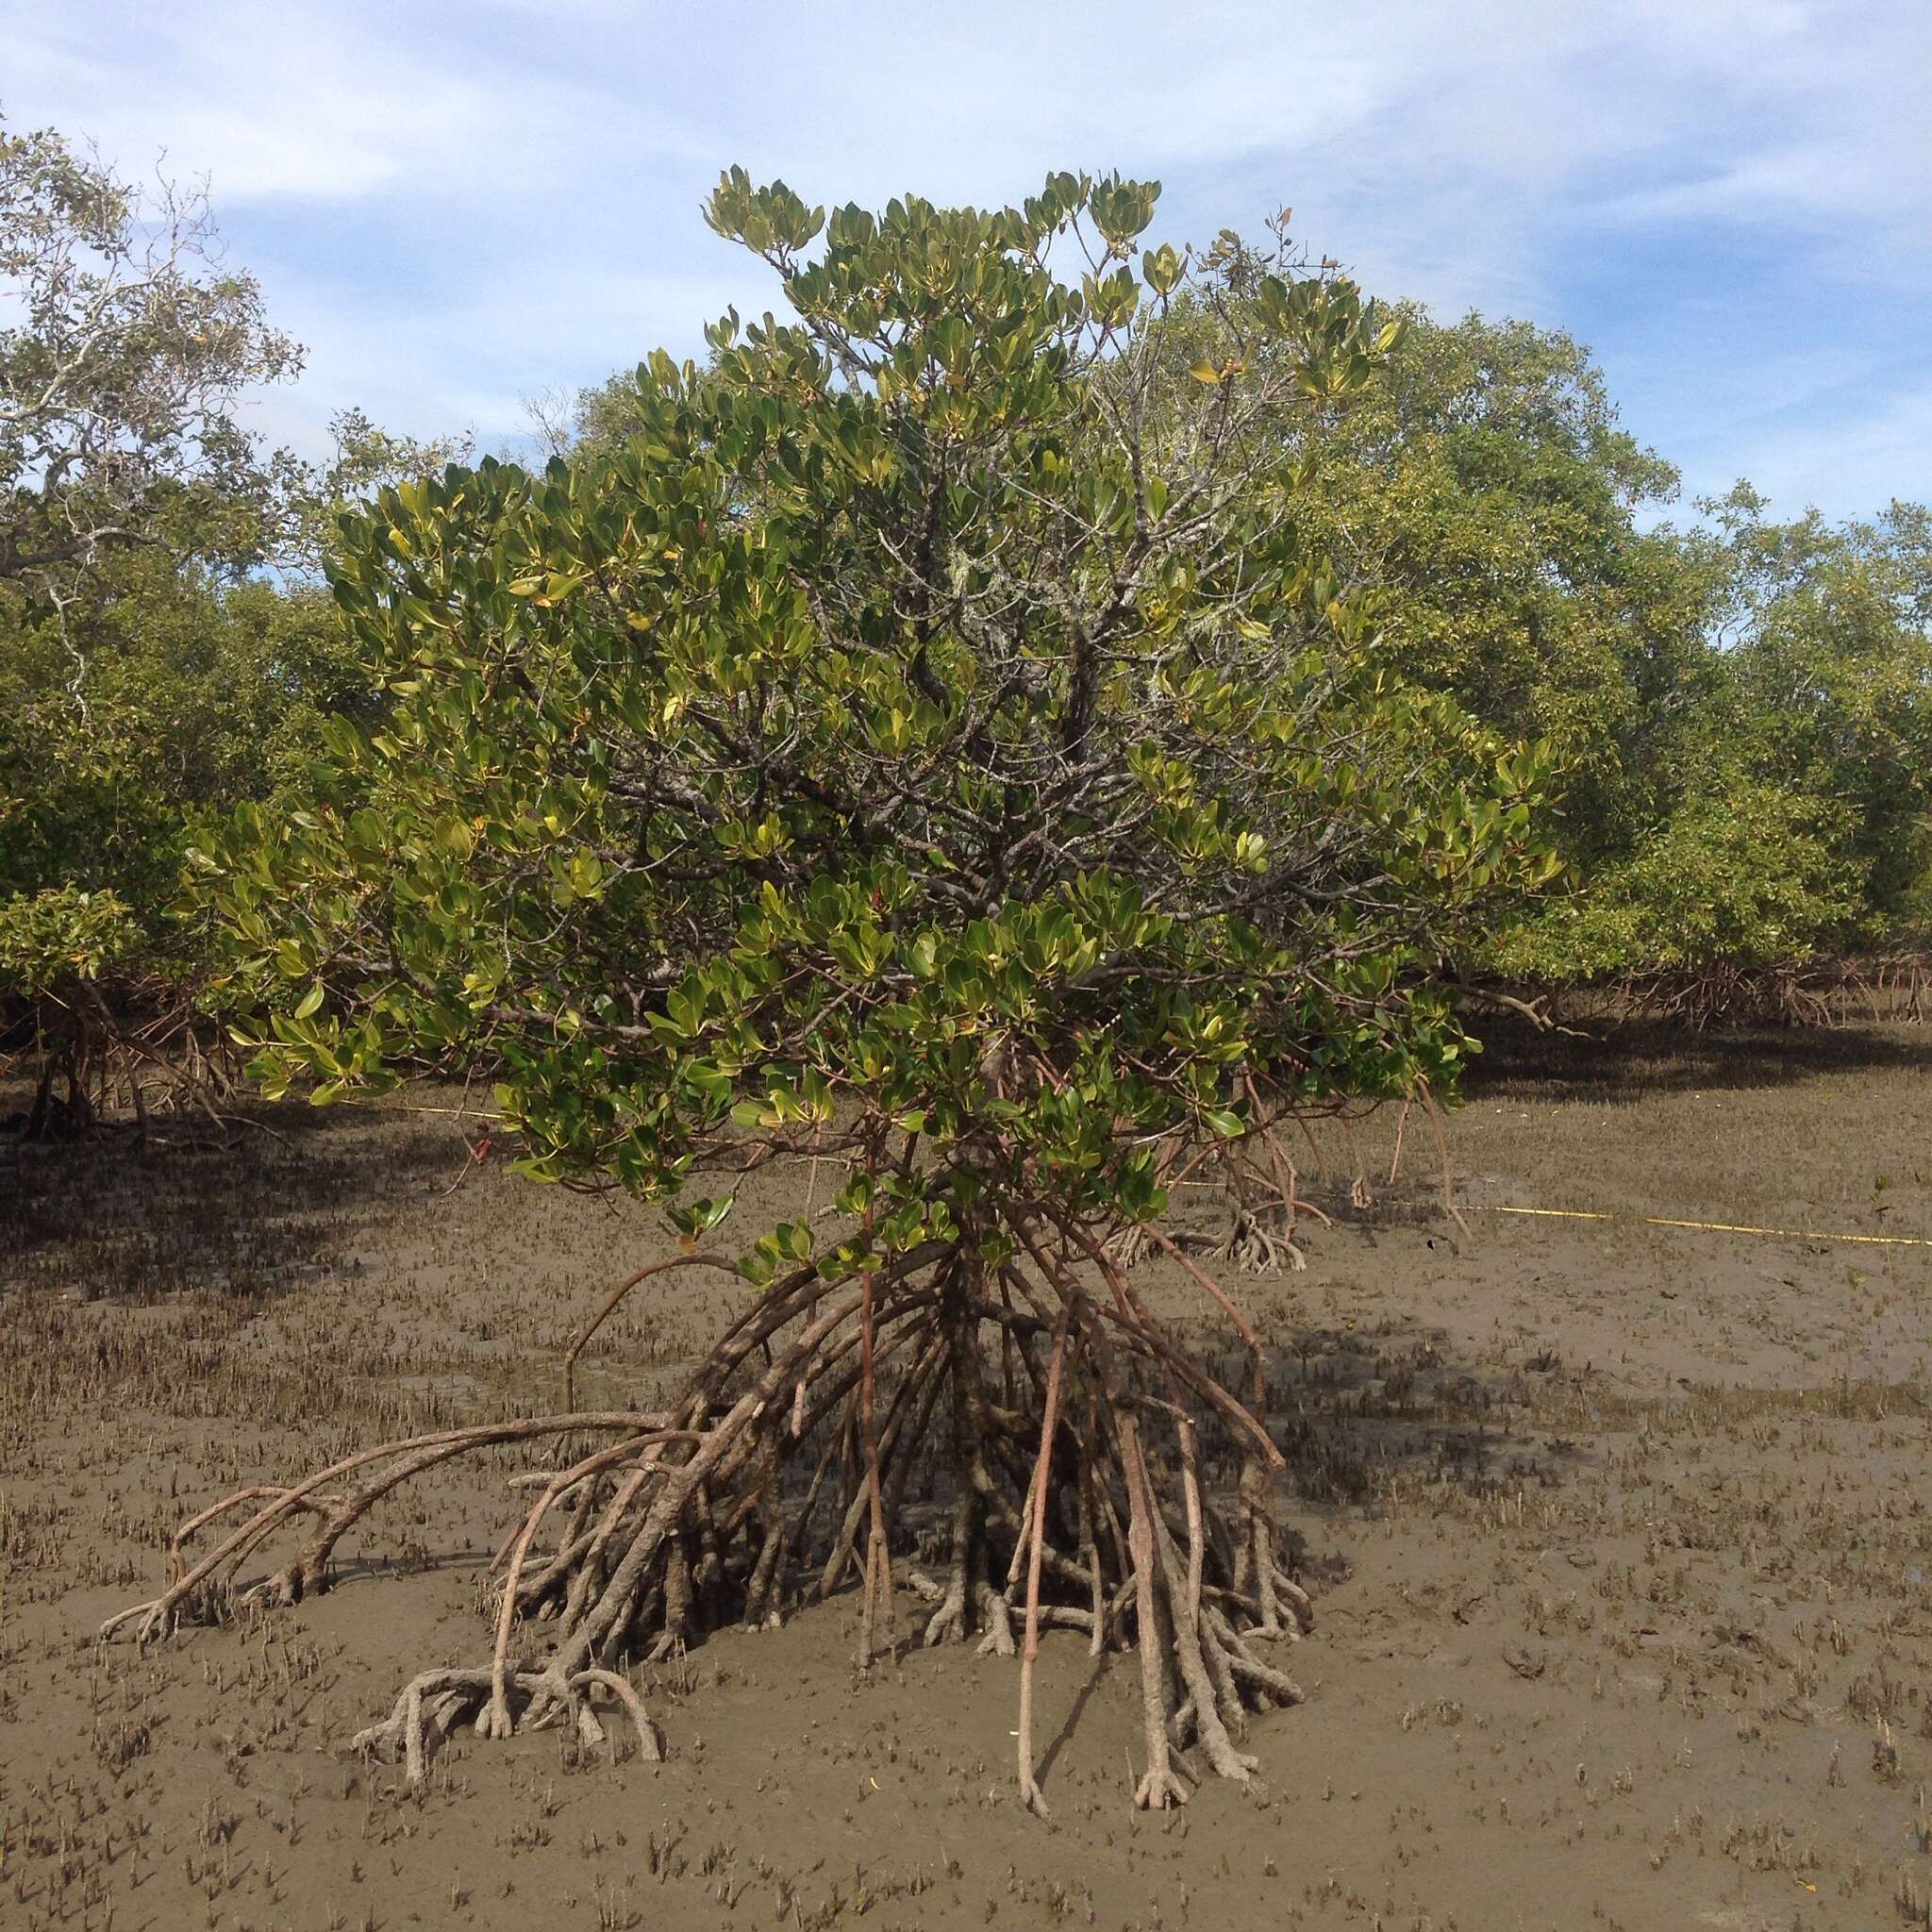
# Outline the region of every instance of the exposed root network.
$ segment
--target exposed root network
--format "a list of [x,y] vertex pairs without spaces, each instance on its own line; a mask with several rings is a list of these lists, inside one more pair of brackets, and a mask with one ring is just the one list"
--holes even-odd
[[[735,1322],[678,1398],[661,1412],[580,1411],[458,1428],[366,1449],[286,1488],[252,1486],[203,1511],[176,1534],[167,1590],[105,1624],[149,1640],[237,1598],[289,1602],[328,1587],[332,1552],[387,1493],[456,1457],[537,1441],[561,1452],[492,1565],[496,1632],[488,1663],[419,1674],[358,1743],[399,1757],[419,1782],[437,1745],[461,1724],[491,1739],[562,1724],[597,1744],[619,1709],[649,1757],[658,1737],[625,1673],[729,1623],[760,1628],[857,1582],[860,1666],[902,1641],[965,1642],[1021,1661],[1018,1784],[1028,1806],[1044,1812],[1030,1738],[1034,1670],[1041,1629],[1078,1630],[1094,1651],[1133,1648],[1141,1662],[1146,1759],[1135,1801],[1149,1807],[1182,1802],[1201,1769],[1245,1781],[1256,1761],[1241,1747],[1251,1711],[1298,1702],[1299,1687],[1265,1652],[1310,1626],[1310,1601],[1277,1558],[1272,1500],[1281,1458],[1266,1428],[1259,1341],[1223,1291],[1157,1230],[1152,1243],[1168,1251],[1234,1320],[1250,1356],[1253,1386],[1245,1402],[1208,1375],[1164,1335],[1097,1234],[1041,1208],[896,1257],[872,1276],[827,1279],[808,1266],[777,1281]],[[242,1573],[283,1531],[300,1532],[292,1555],[244,1588]],[[668,1267],[733,1265],[718,1256],[681,1256],[631,1277],[603,1306],[598,1323],[641,1280]],[[1256,1266],[1294,1251],[1248,1222]],[[924,1607],[914,1630],[895,1628],[895,1600],[908,1591]],[[1222,1451],[1210,1482],[1199,1430],[1210,1419]],[[188,1546],[225,1523],[227,1534],[192,1561]]]

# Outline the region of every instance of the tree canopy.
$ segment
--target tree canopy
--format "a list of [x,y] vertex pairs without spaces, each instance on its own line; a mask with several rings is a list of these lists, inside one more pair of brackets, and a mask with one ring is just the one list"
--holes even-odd
[[[928,1141],[972,1137],[988,1104],[1100,1189],[1118,1183],[1112,1143],[1225,1113],[1226,1069],[1263,1068],[1306,1100],[1449,1083],[1461,1039],[1425,974],[1524,859],[1541,762],[1388,673],[1377,628],[1301,538],[1295,480],[1267,425],[1280,408],[1342,409],[1395,339],[1344,281],[1270,279],[1255,331],[1289,347],[1269,365],[1201,364],[1169,380],[1159,320],[1185,271],[1171,249],[1129,266],[1152,197],[1129,184],[1058,185],[1025,211],[839,210],[819,260],[800,258],[815,218],[781,193],[729,181],[710,215],[774,264],[799,321],[720,328],[711,369],[655,358],[638,374],[626,446],[534,477],[494,463],[390,492],[345,527],[334,594],[393,704],[378,734],[339,726],[308,811],[251,821],[210,862],[251,970],[295,985],[264,1071],[366,1080],[403,1057],[487,1048],[512,1067],[503,1093],[545,1175],[595,1172],[658,1189],[729,1138],[732,1108],[774,1129],[860,1098],[885,1115],[921,1114]],[[1076,284],[1054,278],[1048,247],[1083,216],[1097,266]],[[1018,1109],[979,1062],[1003,1053],[1037,1105]]]
[[[1297,515],[1307,541],[1356,595],[1379,595],[1380,654],[1418,688],[1447,692],[1502,735],[1548,744],[1553,773],[1543,819],[1569,869],[1542,913],[1506,919],[1478,972],[1547,993],[1597,985],[1706,1019],[1795,1011],[1790,991],[1808,971],[1893,948],[1923,948],[1932,932],[1932,864],[1924,774],[1932,770],[1924,509],[1897,504],[1872,524],[1774,523],[1748,485],[1673,524],[1676,472],[1625,431],[1590,354],[1571,338],[1525,323],[1470,316],[1450,325],[1398,307],[1406,329],[1378,376],[1342,410],[1281,413],[1272,431],[1299,458]],[[1183,290],[1164,323],[1165,352],[1177,367],[1222,355],[1268,263],[1226,233],[1204,257],[1220,278],[1215,300]],[[582,395],[563,448],[617,448],[636,425],[636,386],[622,376]]]

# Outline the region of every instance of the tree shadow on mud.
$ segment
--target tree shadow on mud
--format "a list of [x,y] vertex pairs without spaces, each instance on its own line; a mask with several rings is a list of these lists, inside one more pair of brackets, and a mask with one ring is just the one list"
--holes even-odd
[[1480,1031],[1486,1052],[1471,1063],[1464,1084],[1468,1097],[1524,1098],[1548,1103],[1636,1104],[1669,1093],[1777,1088],[1832,1076],[1892,1071],[1932,1074],[1932,1030],[1866,1024],[1761,1027],[1703,1031],[1635,1019],[1593,1030],[1591,1038],[1544,1031],[1511,1018],[1485,1022]]
[[1553,1356],[1544,1355],[1510,1370],[1480,1373],[1451,1356],[1437,1333],[1420,1327],[1377,1338],[1387,1355],[1350,1355],[1351,1336],[1318,1330],[1306,1340],[1333,1351],[1311,1367],[1310,1379],[1327,1375],[1326,1386],[1304,1391],[1296,1428],[1284,1443],[1301,1502],[1327,1511],[1388,1501],[1398,1478],[1418,1479],[1478,1496],[1518,1491],[1525,1486],[1553,1486],[1597,1460],[1593,1451],[1552,1433],[1539,1418],[1541,1384],[1553,1387],[1564,1369]]
[[256,1107],[225,1135],[202,1130],[145,1147],[132,1132],[42,1142],[0,1138],[0,1290],[42,1289],[145,1302],[195,1290],[255,1295],[292,1288],[341,1257],[387,1217],[396,1197],[460,1166],[464,1155],[450,1130],[399,1118],[372,1130],[366,1111],[285,1104]]
[[[1582,1384],[1577,1372],[1550,1350],[1510,1366],[1476,1365],[1458,1356],[1441,1328],[1391,1317],[1367,1329],[1298,1324],[1265,1338],[1266,1395],[1272,1434],[1286,1459],[1285,1498],[1291,1512],[1327,1518],[1378,1505],[1421,1481],[1444,1484],[1477,1496],[1553,1484],[1595,1462],[1593,1451],[1551,1430],[1550,1418]],[[1220,1345],[1193,1357],[1228,1387],[1245,1387],[1245,1357]],[[1305,1558],[1320,1568],[1320,1555],[1305,1551]]]

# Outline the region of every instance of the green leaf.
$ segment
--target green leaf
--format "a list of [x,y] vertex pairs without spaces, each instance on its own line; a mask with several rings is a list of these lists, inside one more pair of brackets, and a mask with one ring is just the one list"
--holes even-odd
[[702,1198],[687,1204],[678,1204],[666,1207],[667,1216],[681,1234],[694,1240],[721,1225],[733,1210],[736,1204],[734,1195],[719,1198]]

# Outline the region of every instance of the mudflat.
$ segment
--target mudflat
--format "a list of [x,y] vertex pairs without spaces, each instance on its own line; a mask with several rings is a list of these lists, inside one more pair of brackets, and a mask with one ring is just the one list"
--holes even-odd
[[[558,1406],[561,1353],[611,1284],[673,1243],[660,1216],[635,1204],[536,1188],[470,1156],[449,1113],[275,1107],[235,1139],[0,1149],[0,1924],[11,1927],[220,1928],[907,1926],[1377,1927],[1382,1932],[1881,1926],[1932,1922],[1932,1247],[1890,1243],[1932,1235],[1932,1041],[1923,1029],[1866,1026],[1706,1037],[1623,1029],[1603,1042],[1507,1035],[1495,1041],[1448,1134],[1462,1229],[1442,1209],[1434,1141],[1412,1121],[1392,1183],[1393,1114],[1308,1141],[1303,1273],[1217,1275],[1262,1332],[1291,1472],[1282,1502],[1316,1627],[1284,1657],[1307,1700],[1254,1724],[1255,1784],[1204,1783],[1177,1813],[1135,1813],[1140,1694],[1134,1658],[1048,1633],[1034,1719],[1051,1821],[1027,1816],[1013,1788],[1014,1664],[951,1646],[855,1670],[856,1591],[762,1632],[722,1631],[634,1678],[668,1745],[661,1764],[560,1731],[495,1742],[453,1736],[420,1790],[347,1745],[418,1669],[487,1661],[486,1576],[534,1459],[498,1452],[401,1489],[343,1546],[327,1593],[136,1645],[93,1642],[101,1619],[160,1588],[168,1539],[184,1519],[245,1483],[283,1483],[377,1440]],[[675,1275],[625,1306],[577,1365],[578,1400],[644,1407],[676,1384],[743,1291]],[[1153,1258],[1136,1278],[1205,1357],[1226,1348],[1218,1314],[1170,1261]],[[829,1191],[800,1164],[745,1179],[746,1227]],[[1190,1191],[1184,1218],[1211,1235],[1228,1212],[1213,1187]],[[1797,1231],[1772,1235],[1658,1224],[1643,1217]],[[909,1591],[898,1605],[902,1638],[924,1624]]]

